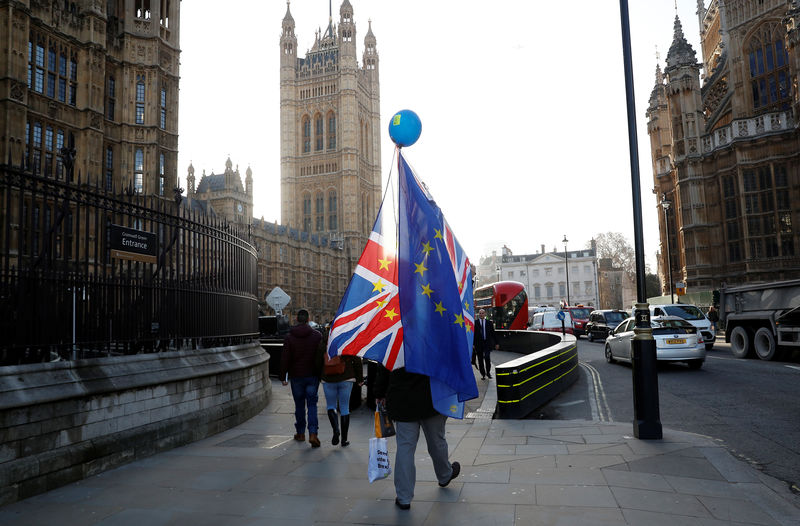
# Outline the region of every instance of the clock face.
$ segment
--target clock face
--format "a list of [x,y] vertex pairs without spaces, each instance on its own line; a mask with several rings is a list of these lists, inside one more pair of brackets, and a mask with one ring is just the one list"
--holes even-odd
[[242,204],[238,204],[238,212],[242,213],[241,212],[243,211],[243,207]]

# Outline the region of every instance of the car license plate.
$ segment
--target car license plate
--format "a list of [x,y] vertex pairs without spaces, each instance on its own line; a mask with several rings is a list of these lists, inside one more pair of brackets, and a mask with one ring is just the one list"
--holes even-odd
[[672,339],[666,339],[666,343],[669,344],[685,344],[687,339],[683,338],[674,338]]

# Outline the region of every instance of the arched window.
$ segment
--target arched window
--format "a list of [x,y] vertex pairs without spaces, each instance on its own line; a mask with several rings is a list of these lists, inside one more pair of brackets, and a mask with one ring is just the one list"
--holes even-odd
[[137,76],[136,90],[135,121],[136,124],[144,124],[145,108],[145,89],[144,76]]
[[321,114],[317,114],[315,117],[315,150],[320,152],[323,148],[324,144],[324,124],[323,119]]
[[143,157],[143,149],[135,149],[134,172],[134,189],[135,193],[139,194],[143,194],[143,166],[144,162]]
[[337,211],[337,196],[335,190],[331,190],[328,195],[329,205],[328,204],[329,224],[329,230],[334,231],[338,230]]
[[311,193],[303,193],[303,231],[308,232],[311,230]]
[[316,231],[324,231],[324,195],[322,192],[318,192],[315,197],[316,205]]
[[773,110],[789,108],[791,91],[788,54],[777,25],[766,25],[754,33],[746,47],[748,51],[753,107],[758,110]]
[[327,117],[328,125],[328,149],[332,150],[336,148],[336,117],[333,112],[329,112]]
[[303,153],[309,153],[311,150],[311,128],[310,119],[308,116],[304,116],[302,120],[302,125]]

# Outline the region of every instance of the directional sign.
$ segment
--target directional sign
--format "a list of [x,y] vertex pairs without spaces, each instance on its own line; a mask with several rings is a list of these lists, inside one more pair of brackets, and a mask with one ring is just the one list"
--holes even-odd
[[275,310],[276,314],[282,314],[282,310],[289,303],[291,299],[289,295],[283,291],[280,287],[275,287],[265,298],[267,304]]
[[565,319],[565,313],[562,311],[558,311],[556,315],[557,319],[561,321],[564,321]]

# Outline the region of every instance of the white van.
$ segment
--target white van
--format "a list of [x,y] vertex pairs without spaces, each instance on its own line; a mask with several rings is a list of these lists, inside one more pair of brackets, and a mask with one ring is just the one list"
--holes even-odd
[[[536,312],[533,316],[529,330],[541,331],[562,332],[562,321],[557,318],[558,311],[552,310],[553,311]],[[574,334],[573,324],[570,312],[562,311],[564,315],[563,327],[565,332],[570,334]]]
[[665,305],[649,305],[651,317],[656,316],[677,316],[687,321],[698,329],[702,333],[706,351],[712,350],[716,336],[715,330],[712,324],[697,306],[689,304],[669,304]]

